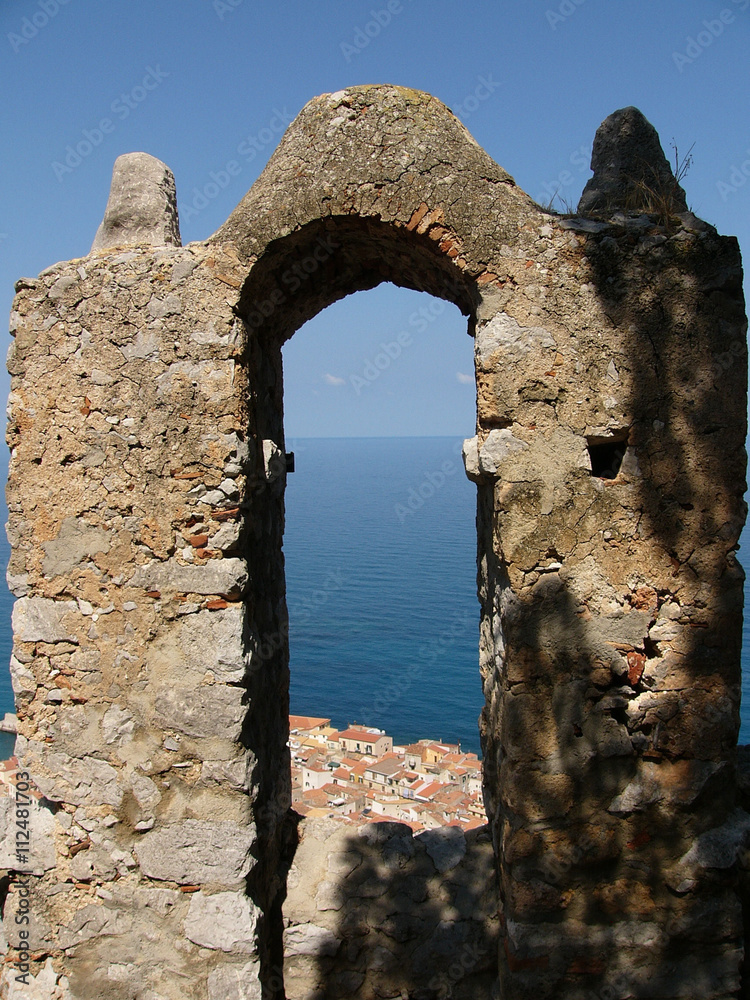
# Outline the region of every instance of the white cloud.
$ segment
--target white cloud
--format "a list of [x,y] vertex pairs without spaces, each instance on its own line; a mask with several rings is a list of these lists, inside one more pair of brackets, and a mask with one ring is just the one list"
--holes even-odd
[[326,384],[334,386],[341,386],[346,384],[346,379],[334,375],[329,373],[323,374],[323,380]]
[[458,382],[462,384],[473,384],[474,380],[474,376],[460,372],[456,372],[456,377]]

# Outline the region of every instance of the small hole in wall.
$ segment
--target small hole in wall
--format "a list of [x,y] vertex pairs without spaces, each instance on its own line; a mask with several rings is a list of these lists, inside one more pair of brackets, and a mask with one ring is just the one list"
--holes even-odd
[[604,479],[614,479],[619,473],[627,446],[627,430],[620,434],[607,438],[587,438],[587,445],[591,463],[592,475]]

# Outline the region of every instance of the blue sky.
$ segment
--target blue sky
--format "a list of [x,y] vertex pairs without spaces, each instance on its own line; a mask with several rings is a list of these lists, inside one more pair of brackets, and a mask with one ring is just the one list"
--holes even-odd
[[[204,239],[219,227],[259,174],[289,120],[315,95],[362,83],[395,83],[432,92],[456,112],[479,142],[531,196],[547,202],[554,192],[575,205],[587,177],[590,145],[600,121],[617,108],[635,103],[657,127],[668,155],[673,138],[682,153],[695,144],[685,187],[693,210],[750,251],[750,124],[748,88],[750,0],[469,0],[288,0],[284,4],[250,0],[5,0],[0,9],[0,77],[5,154],[0,165],[0,311],[9,314],[15,278],[87,253],[105,207],[113,162],[120,153],[142,149],[163,159],[176,175],[183,242]],[[338,302],[297,333],[285,351],[287,435],[473,434],[472,347],[464,320],[454,307],[413,292],[385,286]],[[364,377],[378,354],[405,332],[403,350],[372,379]],[[7,394],[8,376],[1,377],[0,392]]]

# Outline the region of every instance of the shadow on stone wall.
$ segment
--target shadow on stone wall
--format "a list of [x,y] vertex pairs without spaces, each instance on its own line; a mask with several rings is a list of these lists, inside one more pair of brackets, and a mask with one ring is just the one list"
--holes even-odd
[[[696,229],[659,227],[652,218],[624,218],[612,224],[578,220],[587,241],[588,276],[612,325],[626,333],[617,367],[633,388],[623,407],[631,416],[627,440],[629,464],[621,477],[601,482],[613,512],[597,558],[604,577],[627,576],[630,604],[610,616],[591,606],[565,570],[542,577],[521,600],[510,594],[501,558],[490,568],[490,591],[504,590],[505,694],[483,724],[489,780],[498,794],[491,806],[505,863],[501,889],[507,917],[507,965],[504,997],[544,999],[578,986],[605,996],[737,996],[743,933],[736,857],[750,830],[750,818],[736,807],[734,752],[739,722],[742,572],[733,553],[744,521],[746,325],[737,245],[698,222]],[[644,561],[632,570],[634,552],[647,553]]]
[[[737,857],[747,838],[750,817],[737,808],[735,749],[739,727],[742,591],[744,574],[734,555],[745,518],[747,370],[746,321],[740,257],[736,239],[717,236],[713,228],[689,215],[655,224],[649,216],[619,217],[617,226],[589,241],[587,256],[597,294],[607,316],[627,334],[624,363],[632,391],[626,407],[632,415],[628,443],[637,457],[637,491],[640,503],[639,539],[648,539],[651,551],[663,551],[662,565],[643,568],[664,581],[664,562],[672,566],[669,590],[657,587],[657,606],[643,650],[646,660],[625,714],[632,734],[646,739],[638,749],[642,758],[632,816],[642,816],[643,835],[659,847],[641,846],[661,938],[662,979],[692,995],[714,996],[735,990],[743,937]],[[661,617],[671,604],[671,625]]]
[[497,892],[492,847],[486,826],[466,834],[454,826],[414,835],[408,826],[393,822],[373,823],[357,829],[333,820],[317,819],[301,822],[302,837],[289,878],[289,889],[285,907],[285,984],[289,1000],[373,1000],[383,998],[418,1000],[463,1000],[490,996],[497,968]]
[[[509,635],[509,660],[516,644],[529,668],[521,689],[508,700],[502,727],[508,746],[523,746],[545,764],[505,756],[499,770],[499,786],[504,801],[502,825],[502,897],[508,918],[506,948],[508,980],[504,981],[504,999],[553,997],[577,987],[617,997],[606,991],[622,987],[641,997],[725,996],[735,989],[741,914],[731,893],[732,830],[695,843],[702,833],[720,824],[723,817],[714,811],[724,798],[729,768],[720,762],[672,759],[669,755],[636,757],[639,712],[626,710],[641,696],[624,672],[616,673],[617,653],[605,658],[580,619],[580,608],[560,581],[550,581],[523,611]],[[544,677],[551,635],[557,635],[556,666],[568,665],[569,681],[553,685]]]

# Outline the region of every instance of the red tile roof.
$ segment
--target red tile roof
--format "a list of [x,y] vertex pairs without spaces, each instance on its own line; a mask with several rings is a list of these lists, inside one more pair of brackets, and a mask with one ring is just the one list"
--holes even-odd
[[361,743],[368,743],[373,744],[387,735],[381,732],[369,732],[364,729],[355,729],[350,727],[349,729],[339,732],[338,736],[339,740],[344,739],[351,741],[357,741]]
[[294,729],[306,731],[317,728],[323,727],[329,725],[331,720],[328,718],[324,718],[290,715],[289,718],[290,729]]

